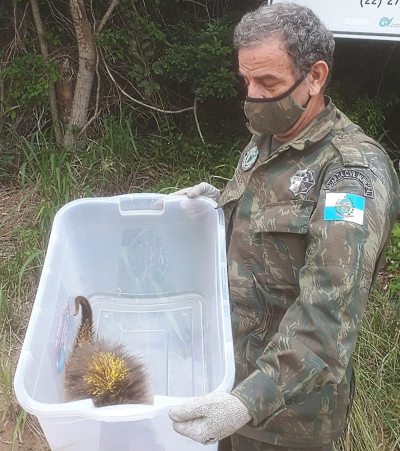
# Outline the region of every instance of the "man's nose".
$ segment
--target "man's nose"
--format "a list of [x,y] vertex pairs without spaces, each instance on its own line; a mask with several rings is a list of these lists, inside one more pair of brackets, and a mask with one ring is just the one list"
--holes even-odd
[[261,86],[259,84],[250,82],[247,87],[247,96],[253,98],[263,98],[265,97],[265,93]]

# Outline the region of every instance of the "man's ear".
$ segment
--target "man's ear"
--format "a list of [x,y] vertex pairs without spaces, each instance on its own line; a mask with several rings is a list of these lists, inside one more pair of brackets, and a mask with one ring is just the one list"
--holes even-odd
[[308,76],[309,86],[309,95],[314,96],[322,93],[329,73],[329,69],[327,63],[324,61],[319,61],[314,64],[309,72]]

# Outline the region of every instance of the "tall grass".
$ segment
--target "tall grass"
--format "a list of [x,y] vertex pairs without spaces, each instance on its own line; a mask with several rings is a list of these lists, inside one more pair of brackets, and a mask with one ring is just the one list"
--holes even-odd
[[338,449],[349,451],[371,451],[375,450],[390,451],[398,451],[400,446],[400,312],[399,293],[395,294],[397,303],[389,298],[389,293],[382,294],[379,290],[383,287],[378,285],[370,297],[369,302],[358,339],[354,357],[357,383],[355,399],[346,435],[341,441]]
[[101,196],[143,191],[168,192],[209,178],[212,169],[218,173],[224,170],[228,157],[238,153],[232,142],[227,144],[227,150],[219,152],[220,157],[213,158],[212,151],[217,145],[205,145],[195,137],[189,145],[182,134],[167,127],[163,132],[166,136],[153,133],[146,136],[137,136],[132,124],[132,118],[128,116],[118,121],[110,118],[103,121],[101,136],[95,141],[89,140],[85,148],[79,149],[55,148],[49,136],[37,132],[30,137],[8,136],[7,145],[0,149],[0,338],[0,389],[1,417],[13,420],[17,431],[21,429],[25,420],[18,407],[12,390],[12,374],[28,321],[40,273],[50,229],[56,212],[71,200],[87,196]]
[[14,434],[9,439],[12,450],[24,427],[27,413],[21,411],[16,402],[12,387],[15,362],[20,348],[32,305],[32,301],[37,285],[39,272],[42,262],[43,251],[42,246],[43,241],[35,229],[36,205],[30,201],[31,196],[19,191],[0,187],[0,402],[2,406],[0,418],[4,421],[12,422],[14,426]]
[[[37,284],[52,221],[57,210],[67,202],[80,197],[143,191],[167,192],[205,180],[221,187],[226,179],[231,177],[239,155],[240,144],[232,142],[205,145],[195,136],[190,140],[173,128],[161,130],[159,135],[136,136],[130,116],[117,121],[110,119],[104,122],[102,135],[95,141],[90,141],[85,149],[75,150],[54,147],[46,136],[37,133],[29,138],[14,137],[13,152],[0,153],[0,182],[7,182],[8,189],[0,187],[0,361],[0,401],[3,406],[0,416],[14,420],[15,428],[14,443],[26,420],[26,414],[18,408],[12,389],[12,376],[19,347],[22,342]],[[400,237],[400,227],[398,225],[388,253],[391,283],[387,285],[385,278],[371,295],[354,355],[357,383],[354,405],[346,433],[335,446],[341,451],[395,451],[400,449],[400,310],[399,306],[400,282],[398,275],[400,259],[397,255]]]

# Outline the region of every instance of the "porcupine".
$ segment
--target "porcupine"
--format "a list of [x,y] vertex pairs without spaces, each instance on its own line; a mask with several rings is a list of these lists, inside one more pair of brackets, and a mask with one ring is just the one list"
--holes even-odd
[[81,295],[75,298],[75,317],[81,308],[82,314],[81,323],[78,329],[73,349],[67,360],[64,385],[65,393],[65,398],[67,402],[91,398],[96,407],[123,404],[152,404],[152,398],[148,373],[144,365],[137,356],[132,355],[126,351],[124,345],[118,344],[113,344],[107,340],[95,338],[92,309],[88,300]]

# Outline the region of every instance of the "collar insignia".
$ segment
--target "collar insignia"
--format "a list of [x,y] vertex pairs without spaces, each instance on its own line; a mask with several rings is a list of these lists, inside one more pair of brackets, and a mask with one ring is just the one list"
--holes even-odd
[[255,145],[249,149],[245,154],[242,160],[241,166],[243,171],[247,171],[251,169],[255,164],[258,158],[259,154],[258,149],[256,145]]
[[297,196],[300,194],[307,194],[310,190],[315,184],[314,171],[308,168],[304,170],[297,170],[294,176],[290,178],[290,185],[289,190],[292,191],[295,196]]

